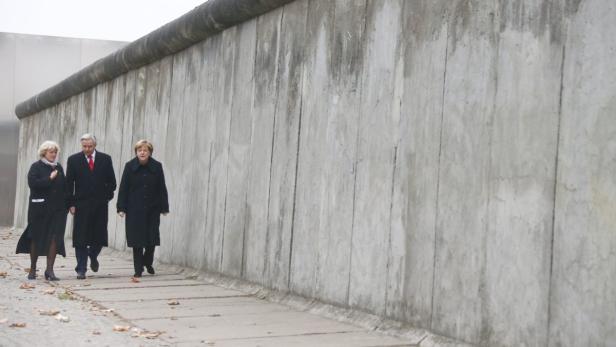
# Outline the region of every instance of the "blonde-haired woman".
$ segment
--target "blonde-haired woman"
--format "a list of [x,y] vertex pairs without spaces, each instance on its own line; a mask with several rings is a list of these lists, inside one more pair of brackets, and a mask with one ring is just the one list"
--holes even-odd
[[119,215],[126,218],[125,226],[127,245],[133,249],[134,268],[135,272],[134,277],[141,277],[144,266],[149,274],[154,274],[153,261],[155,247],[160,245],[159,227],[161,214],[166,215],[169,211],[168,195],[165,180],[162,164],[151,157],[154,149],[152,144],[146,140],[140,140],[135,144],[134,149],[136,157],[126,163],[122,174],[117,203],[117,210]]
[[64,171],[58,161],[58,155],[60,151],[59,145],[52,141],[45,141],[39,148],[38,152],[40,159],[31,165],[27,177],[30,190],[28,213],[28,225],[17,244],[17,253],[30,253],[31,263],[28,279],[36,279],[36,268],[38,255],[47,256],[47,266],[44,274],[46,280],[55,281],[59,280],[55,275],[53,270],[56,254],[60,254],[65,257],[64,234],[68,212],[65,194],[66,187]]

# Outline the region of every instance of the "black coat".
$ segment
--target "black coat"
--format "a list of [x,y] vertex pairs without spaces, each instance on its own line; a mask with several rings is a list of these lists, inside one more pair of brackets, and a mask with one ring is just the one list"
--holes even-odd
[[159,231],[160,219],[160,214],[169,212],[168,196],[162,164],[151,157],[146,165],[140,165],[138,159],[135,158],[125,164],[121,180],[117,203],[117,210],[126,214],[125,218],[127,245],[131,247],[143,247],[160,245],[160,235]]
[[76,153],[68,158],[67,165],[67,197],[68,205],[76,207],[73,226],[73,247],[79,247],[96,245],[103,246],[108,246],[108,202],[113,198],[116,187],[116,181],[111,156],[97,151],[94,160],[94,170],[90,171],[87,160],[83,152]]
[[27,177],[30,190],[28,213],[28,224],[26,229],[18,242],[16,253],[30,253],[31,242],[34,241],[36,252],[40,255],[47,255],[52,240],[56,240],[56,253],[66,256],[64,241],[64,234],[67,216],[67,206],[65,198],[66,181],[63,169],[60,165],[57,165],[58,174],[55,179],[51,180],[50,175],[53,170],[52,166],[46,164],[39,160],[32,164]]

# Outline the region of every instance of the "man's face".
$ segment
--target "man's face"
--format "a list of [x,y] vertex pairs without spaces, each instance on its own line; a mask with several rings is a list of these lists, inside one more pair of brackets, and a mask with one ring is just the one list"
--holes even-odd
[[83,140],[81,141],[82,149],[83,153],[87,156],[92,154],[94,152],[96,145],[95,145],[93,140]]

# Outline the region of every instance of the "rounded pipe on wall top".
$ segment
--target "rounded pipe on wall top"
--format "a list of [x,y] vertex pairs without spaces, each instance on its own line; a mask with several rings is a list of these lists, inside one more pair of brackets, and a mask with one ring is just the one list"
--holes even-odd
[[15,112],[20,119],[34,114],[93,87],[99,84],[113,79],[127,72],[138,68],[180,51],[226,29],[256,17],[295,0],[209,0],[179,18],[140,38],[121,49],[93,63],[46,90],[17,105]]

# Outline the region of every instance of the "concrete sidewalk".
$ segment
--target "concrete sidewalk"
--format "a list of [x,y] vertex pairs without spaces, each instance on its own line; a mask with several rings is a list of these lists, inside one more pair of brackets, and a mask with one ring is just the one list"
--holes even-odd
[[[452,345],[444,340],[440,343],[432,336],[413,334],[407,338],[387,336],[362,327],[316,315],[297,308],[261,299],[252,291],[244,291],[216,286],[214,281],[201,280],[184,269],[156,264],[157,275],[145,275],[136,282],[131,279],[133,272],[131,258],[124,253],[105,249],[100,258],[101,267],[98,273],[88,272],[88,278],[82,282],[75,279],[73,249],[67,248],[70,253],[66,258],[58,257],[55,274],[63,280],[54,284],[43,281],[40,269],[37,281],[27,281],[25,270],[29,265],[29,256],[13,254],[19,233],[3,227],[0,231],[0,272],[7,272],[6,277],[0,279],[3,289],[19,300],[0,303],[0,321],[0,345],[8,342],[11,346],[46,338],[45,346],[54,346],[54,340],[46,340],[54,336],[64,336],[57,341],[58,345],[65,345],[67,336],[73,336],[70,342],[79,345],[129,345],[182,346],[206,345],[213,346],[419,346]],[[53,322],[53,326],[43,324],[35,306],[61,305],[62,314],[71,315],[69,323]],[[29,325],[25,328],[8,327],[18,316]],[[34,283],[38,289],[18,289],[22,283]],[[44,257],[39,259],[38,268],[43,270],[46,262]],[[56,286],[54,295],[45,294],[51,286]],[[128,331],[113,331],[114,326],[120,330],[129,327]],[[21,304],[25,299],[32,307]]]

